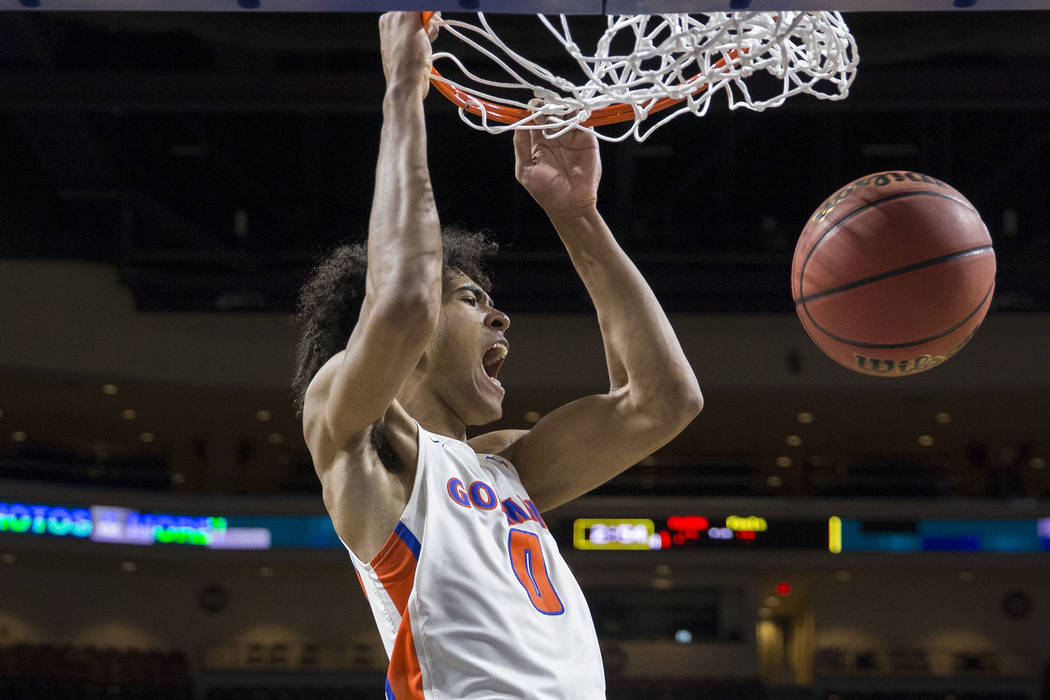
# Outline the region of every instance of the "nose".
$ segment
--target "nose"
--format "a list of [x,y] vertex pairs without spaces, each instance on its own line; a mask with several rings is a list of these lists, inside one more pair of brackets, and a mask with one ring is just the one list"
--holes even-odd
[[488,327],[502,331],[506,331],[510,325],[510,318],[504,313],[496,309],[492,309],[486,316],[485,323]]

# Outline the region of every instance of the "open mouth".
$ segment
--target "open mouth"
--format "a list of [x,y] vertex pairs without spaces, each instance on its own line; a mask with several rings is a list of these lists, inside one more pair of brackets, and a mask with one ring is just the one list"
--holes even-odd
[[492,382],[498,386],[502,386],[497,377],[498,373],[508,354],[509,350],[508,346],[502,342],[498,342],[488,349],[482,356],[482,365],[485,372]]

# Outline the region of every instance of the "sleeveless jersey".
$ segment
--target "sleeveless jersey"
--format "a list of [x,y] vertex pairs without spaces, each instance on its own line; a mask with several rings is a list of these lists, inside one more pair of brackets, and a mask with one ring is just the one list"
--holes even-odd
[[595,630],[584,596],[535,505],[529,499],[513,465],[498,456],[478,454],[461,441],[427,432],[419,427],[419,457],[412,492],[400,520],[379,553],[367,564],[349,552],[373,613],[390,662],[386,682],[386,700],[462,700],[471,699],[588,700],[605,699],[603,668]]

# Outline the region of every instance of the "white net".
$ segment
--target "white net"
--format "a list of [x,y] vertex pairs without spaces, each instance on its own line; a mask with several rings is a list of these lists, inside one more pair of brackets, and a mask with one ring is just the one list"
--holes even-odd
[[[590,130],[606,141],[645,140],[655,129],[683,113],[706,114],[716,93],[724,93],[730,109],[746,108],[759,111],[782,104],[789,97],[800,94],[834,100],[845,98],[857,70],[857,46],[842,16],[836,12],[751,12],[607,16],[605,28],[588,54],[574,40],[567,16],[536,16],[579,67],[583,77],[574,81],[559,75],[517,53],[499,38],[481,12],[475,23],[435,16],[432,21],[496,65],[500,74],[476,70],[452,52],[434,50],[435,86],[460,105],[460,117],[473,127],[493,133],[522,128],[542,129],[551,138],[571,128]],[[594,127],[622,122],[619,134],[602,133]],[[450,65],[457,78],[447,78],[443,65]]]

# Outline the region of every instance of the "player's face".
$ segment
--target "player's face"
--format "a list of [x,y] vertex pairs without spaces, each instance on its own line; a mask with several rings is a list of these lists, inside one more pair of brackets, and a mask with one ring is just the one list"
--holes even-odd
[[428,382],[445,404],[465,425],[483,425],[500,418],[505,390],[496,377],[509,350],[509,344],[504,335],[510,324],[509,317],[493,307],[493,302],[483,290],[467,276],[453,270],[445,274],[441,315],[438,326],[426,353]]

